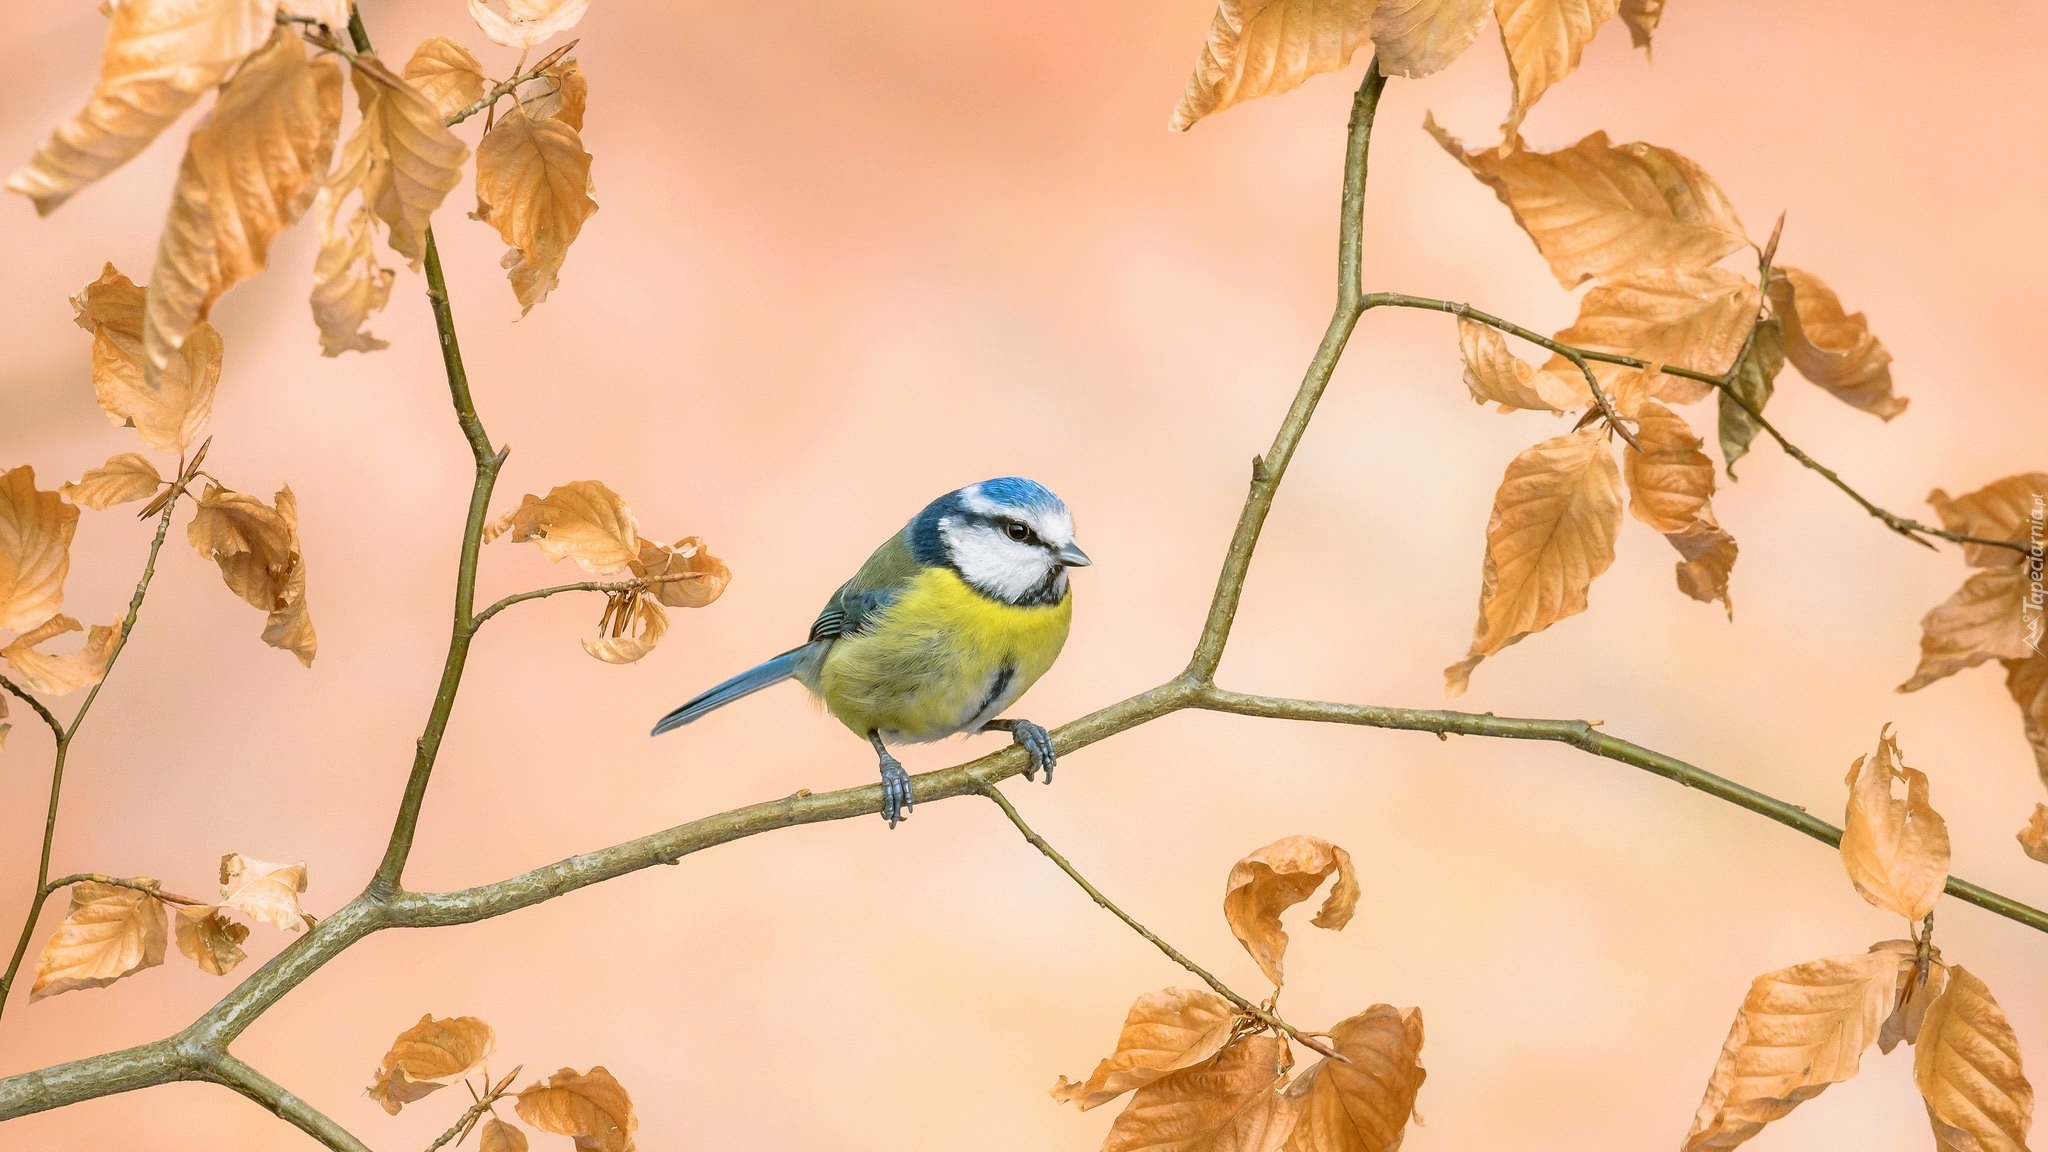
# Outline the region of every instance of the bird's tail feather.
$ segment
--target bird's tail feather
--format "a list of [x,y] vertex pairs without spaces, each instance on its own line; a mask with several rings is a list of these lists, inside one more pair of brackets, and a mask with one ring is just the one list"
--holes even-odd
[[753,693],[795,676],[810,646],[806,645],[782,654],[737,675],[700,694],[662,717],[652,730],[652,735],[658,735],[691,722],[716,709]]

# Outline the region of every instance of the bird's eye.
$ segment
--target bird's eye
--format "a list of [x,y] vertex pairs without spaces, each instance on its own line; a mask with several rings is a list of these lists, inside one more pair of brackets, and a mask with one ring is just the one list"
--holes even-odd
[[1006,533],[1011,540],[1021,542],[1027,539],[1029,535],[1029,530],[1023,523],[1016,521],[1010,521],[1005,524]]

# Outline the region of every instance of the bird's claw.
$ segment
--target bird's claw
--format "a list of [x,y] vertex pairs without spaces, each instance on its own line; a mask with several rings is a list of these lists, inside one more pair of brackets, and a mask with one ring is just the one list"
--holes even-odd
[[1028,781],[1035,781],[1037,772],[1041,770],[1045,773],[1045,783],[1049,785],[1052,781],[1053,770],[1057,762],[1057,754],[1051,734],[1043,727],[1027,720],[1018,720],[1011,722],[1011,730],[1014,742],[1026,749],[1030,762],[1023,773]]
[[913,799],[910,775],[893,757],[885,757],[880,764],[883,803],[882,814],[892,829],[911,813]]

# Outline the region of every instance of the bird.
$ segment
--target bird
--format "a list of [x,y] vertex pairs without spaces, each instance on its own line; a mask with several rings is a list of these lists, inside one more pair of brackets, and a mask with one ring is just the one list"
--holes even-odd
[[1000,717],[1055,663],[1069,633],[1073,606],[1068,570],[1093,563],[1076,542],[1071,511],[1049,488],[1024,477],[998,477],[960,488],[934,499],[882,544],[828,599],[802,644],[712,687],[664,715],[651,731],[658,736],[784,680],[797,679],[846,727],[868,740],[879,758],[884,817],[892,830],[914,807],[910,778],[888,747],[992,730],[1007,731],[1028,754],[1027,781],[1042,770],[1049,785],[1057,757],[1049,732],[1030,720]]

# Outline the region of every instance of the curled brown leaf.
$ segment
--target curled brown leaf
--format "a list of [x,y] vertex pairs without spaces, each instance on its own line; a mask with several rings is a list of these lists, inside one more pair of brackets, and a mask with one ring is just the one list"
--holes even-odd
[[211,975],[225,975],[247,958],[241,945],[251,932],[249,928],[224,916],[219,906],[179,906],[175,919],[175,936],[180,952],[195,961],[201,970]]
[[[167,919],[164,904],[152,893],[125,886],[83,880],[71,887],[69,913],[38,956],[34,983],[30,991],[30,1002],[71,990],[100,987],[164,961],[167,939]],[[138,883],[155,884],[149,877],[136,877]]]
[[1262,1034],[1240,1040],[1206,1062],[1175,1072],[1138,1090],[1111,1127],[1101,1152],[1280,1152],[1297,1122],[1295,1108],[1281,1090],[1281,1066],[1286,1054],[1285,1040]]
[[2033,1091],[2023,1072],[2017,1035],[1987,986],[1977,977],[1958,965],[1950,967],[1947,989],[1928,1007],[1915,1050],[1914,1079],[1923,1095],[1939,1149],[1948,1152],[2024,1152],[2032,1115]]
[[302,911],[298,897],[308,888],[304,862],[289,864],[265,861],[231,853],[223,856],[219,868],[219,882],[223,905],[234,908],[253,918],[287,931],[299,931],[308,926],[309,920]]
[[488,86],[479,61],[466,47],[449,37],[436,36],[423,41],[415,50],[402,71],[401,76],[432,104],[444,119],[482,99]]
[[552,561],[570,560],[594,575],[614,575],[625,571],[642,556],[636,518],[619,495],[599,481],[574,481],[551,489],[544,498],[527,494],[517,507],[497,517],[484,529],[487,542],[510,531],[513,543],[532,541]]
[[58,491],[64,498],[81,507],[99,510],[152,497],[164,483],[154,464],[138,453],[123,453],[112,457],[102,466],[87,471],[79,481],[61,484]]
[[99,278],[71,299],[77,325],[93,334],[92,377],[97,403],[115,426],[134,427],[146,447],[182,453],[199,439],[209,421],[224,354],[222,338],[208,323],[200,322],[187,333],[176,358],[162,369],[154,386],[145,382],[143,339],[146,292],[108,263]]
[[1170,130],[1184,131],[1205,116],[1250,99],[1278,95],[1298,87],[1311,76],[1344,68],[1359,47],[1371,41],[1372,15],[1380,0],[1220,0],[1202,51],[1169,123]]
[[2028,858],[2048,864],[2048,804],[2037,803],[2027,825],[2015,836]]
[[1235,863],[1227,877],[1223,908],[1232,932],[1276,987],[1282,983],[1283,958],[1289,938],[1280,923],[1280,912],[1309,898],[1334,872],[1337,879],[1311,923],[1325,929],[1340,930],[1351,920],[1361,893],[1349,853],[1320,837],[1288,836],[1258,849]]
[[381,1061],[371,1086],[365,1092],[389,1114],[396,1115],[406,1105],[480,1069],[495,1045],[495,1032],[487,1022],[473,1016],[437,1019],[426,1013],[417,1024],[400,1033]]
[[39,647],[48,640],[66,633],[84,630],[79,621],[59,613],[35,628],[21,634],[0,650],[0,654],[16,671],[25,685],[35,691],[60,695],[98,684],[104,677],[120,636],[118,626],[92,625],[83,646],[75,652],[61,654],[42,652]]
[[69,571],[69,550],[79,518],[79,509],[65,502],[58,492],[37,489],[32,466],[24,465],[0,473],[0,628],[20,632],[53,616],[62,607],[64,583]]
[[305,567],[299,543],[296,500],[288,486],[277,493],[274,506],[265,504],[255,497],[209,484],[187,529],[188,539],[201,556],[217,563],[228,587],[252,606],[269,613],[262,639],[269,645],[293,652],[303,664],[310,667],[317,650],[317,639],[305,600]]
[[1630,493],[1630,512],[1661,534],[1682,534],[1700,521],[1714,490],[1714,466],[1701,449],[1702,442],[1682,416],[1654,400],[1645,399],[1639,410],[1636,438],[1641,448],[1631,445],[1623,448],[1624,474]]
[[1871,332],[1863,313],[1846,314],[1836,294],[1815,275],[1790,266],[1779,266],[1783,277],[1773,277],[1770,287],[1777,315],[1783,321],[1786,355],[1800,373],[1842,401],[1888,421],[1906,409],[1909,400],[1895,395],[1889,367],[1892,357]]
[[596,1066],[586,1074],[564,1067],[544,1082],[535,1083],[517,1093],[516,1108],[519,1116],[535,1127],[545,1131],[573,1136],[577,1152],[635,1152],[633,1133],[638,1129],[629,1094],[603,1066]]
[[1516,139],[1524,116],[1545,91],[1578,67],[1583,50],[1605,22],[1615,15],[1620,0],[1495,0],[1494,6],[1509,67],[1513,92],[1510,110],[1501,130],[1505,139]]
[[510,249],[502,262],[523,313],[544,300],[558,284],[560,269],[583,224],[597,211],[590,175],[591,158],[574,127],[562,118],[535,120],[517,106],[501,117],[478,147],[476,218],[493,226]]
[[[1840,854],[1853,884],[1868,902],[1917,923],[1933,909],[1947,879],[1951,849],[1946,824],[1930,802],[1926,774],[1905,765],[1895,739],[1887,725],[1872,756],[1857,758],[1845,778],[1849,791]],[[1908,791],[1904,799],[1893,796],[1894,781],[1905,782]]]
[[638,556],[630,568],[636,577],[661,580],[648,589],[661,603],[673,607],[693,608],[706,606],[718,598],[731,580],[731,572],[724,562],[709,552],[700,538],[692,536],[667,546],[640,538]]
[[1561,412],[1585,408],[1593,400],[1583,375],[1574,368],[1569,374],[1541,370],[1512,354],[1499,330],[1462,316],[1458,320],[1460,351],[1464,366],[1464,380],[1476,403],[1497,402],[1503,411],[1515,409]]
[[1055,1100],[1074,1104],[1081,1110],[1091,1109],[1179,1070],[1210,1059],[1230,1039],[1238,1011],[1226,1000],[1209,990],[1171,988],[1141,995],[1130,1008],[1112,1053],[1101,1061],[1084,1082],[1070,1082],[1062,1075],[1050,1092]]
[[1401,1146],[1425,1072],[1419,1061],[1425,1033],[1419,1009],[1377,1004],[1331,1028],[1329,1042],[1349,1063],[1324,1058],[1296,1077],[1287,1090],[1300,1117],[1286,1146],[1288,1152],[1393,1152]]

